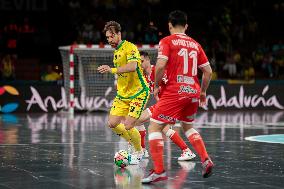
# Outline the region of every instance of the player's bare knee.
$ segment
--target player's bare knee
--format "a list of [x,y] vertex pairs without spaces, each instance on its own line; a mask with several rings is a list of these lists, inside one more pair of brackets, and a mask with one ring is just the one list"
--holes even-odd
[[182,122],[181,121],[181,125],[185,133],[188,129],[189,130],[193,128],[193,125],[191,124],[186,124]]
[[167,131],[168,133],[169,128],[165,127],[165,129],[164,127],[162,131],[166,136]]

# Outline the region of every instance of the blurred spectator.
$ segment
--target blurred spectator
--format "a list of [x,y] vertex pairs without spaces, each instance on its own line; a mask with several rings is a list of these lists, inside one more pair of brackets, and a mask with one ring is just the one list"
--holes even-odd
[[[89,0],[85,1],[75,0],[60,0],[50,4],[46,12],[26,11],[15,14],[11,11],[3,12],[0,22],[0,51],[23,58],[40,58],[41,61],[59,63],[60,59],[57,47],[71,44],[75,41],[79,43],[92,43],[97,44],[104,43],[105,39],[101,32],[106,21],[114,19],[119,21],[126,28],[121,34],[135,44],[156,44],[169,29],[158,25],[168,22],[166,16],[171,9],[178,6],[178,2],[172,1],[166,2],[159,0],[132,1],[128,0]],[[194,27],[196,32],[192,34],[197,40],[201,41],[201,45],[208,47],[207,51],[213,55],[207,58],[214,60],[214,74],[220,78],[236,77],[248,79],[252,77],[261,78],[265,76],[276,79],[284,77],[284,51],[281,26],[281,21],[284,17],[284,3],[280,1],[263,2],[255,0],[249,1],[236,1],[231,0],[222,2],[198,1],[189,7],[181,7],[189,13],[189,27]],[[190,22],[197,19],[199,22]],[[208,25],[199,24],[208,22]],[[158,21],[154,23],[153,18]],[[18,65],[17,71],[20,69]]]
[[93,43],[94,39],[94,25],[92,23],[90,19],[87,19],[85,23],[83,23],[82,30],[80,33],[81,33],[83,41],[85,42],[83,43]]
[[252,60],[248,59],[246,60],[244,60],[244,79],[247,80],[254,79],[255,77],[255,70],[252,63]]
[[52,66],[53,65],[48,65],[47,68],[47,72],[43,74],[41,78],[43,82],[44,81],[56,81],[61,80],[61,75],[59,74],[55,71],[54,70]]
[[74,10],[75,12],[78,8],[79,10],[81,6],[80,4],[80,1],[76,0],[70,0],[68,4],[69,8]]
[[24,33],[34,33],[35,31],[35,30],[34,26],[32,26],[28,17],[25,17],[22,25],[20,26],[19,31],[19,32]]
[[19,27],[15,19],[12,18],[7,25],[4,26],[4,31],[3,33],[4,39],[6,42],[5,46],[9,53],[16,54],[17,54],[18,37],[19,31]]
[[273,44],[272,47],[272,52],[274,56],[275,60],[275,76],[278,77],[283,77],[284,75],[284,43],[283,45],[282,40],[279,40],[279,41]]
[[211,57],[210,62],[211,68],[212,66],[212,72],[213,70],[211,80],[217,80],[218,78],[217,68],[215,56],[213,55],[209,56]]
[[227,71],[228,74],[230,78],[235,78],[237,74],[237,69],[236,62],[235,62],[233,57],[230,53],[228,56],[227,54],[226,62],[224,66],[223,65],[223,70]]
[[130,41],[133,41],[135,36],[134,32],[129,30],[125,31],[123,31],[122,34],[122,38],[127,39]]
[[272,52],[271,54],[270,52],[266,54],[263,59],[262,64],[262,68],[271,79],[274,75],[273,66],[274,57],[272,56]]
[[2,80],[14,80],[15,78],[15,65],[14,60],[10,54],[8,54],[4,56],[1,62],[1,67],[0,67],[2,78]]
[[145,31],[145,43],[148,44],[157,44],[159,40],[158,37],[158,28],[155,26],[153,21],[150,21],[148,26],[147,27]]
[[32,51],[36,48],[34,48],[35,42],[35,26],[32,26],[34,25],[30,23],[30,20],[28,16],[27,16],[25,17],[24,17],[23,21],[24,22],[19,25],[19,46],[18,44],[19,57],[20,55],[23,57],[30,57],[34,55],[34,51]]

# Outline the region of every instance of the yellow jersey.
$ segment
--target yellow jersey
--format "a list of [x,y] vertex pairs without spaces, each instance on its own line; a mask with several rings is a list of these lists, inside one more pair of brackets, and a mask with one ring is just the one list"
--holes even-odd
[[149,90],[149,88],[145,78],[142,73],[143,73],[141,65],[141,61],[140,54],[136,46],[132,43],[125,40],[123,40],[117,47],[114,52],[114,56],[113,58],[114,66],[117,68],[123,66],[130,62],[135,61],[137,62],[137,66],[136,71],[132,72],[116,74],[118,75],[117,84],[117,97],[124,99],[130,99],[134,98],[146,90]]

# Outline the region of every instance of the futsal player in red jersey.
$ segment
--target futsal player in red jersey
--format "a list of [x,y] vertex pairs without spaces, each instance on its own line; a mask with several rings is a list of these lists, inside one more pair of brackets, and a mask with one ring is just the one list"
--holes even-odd
[[[213,167],[214,165],[207,152],[202,138],[198,132],[194,129],[192,124],[199,105],[204,106],[206,103],[206,91],[209,85],[212,73],[212,70],[205,53],[200,44],[190,37],[185,34],[187,27],[187,14],[181,11],[174,11],[169,14],[168,24],[171,35],[168,36],[162,39],[159,44],[159,49],[156,67],[154,95],[158,100],[158,95],[160,88],[160,83],[162,80],[165,70],[167,71],[167,84],[162,87],[162,94],[156,105],[152,115],[150,125],[148,130],[149,134],[149,138],[150,154],[152,158],[154,167],[150,174],[143,179],[142,178],[142,183],[149,183],[168,179],[167,177],[163,162],[163,150],[164,144],[162,134],[162,130],[165,125],[175,123],[177,119],[180,121],[182,126],[185,130],[186,136],[200,157],[202,164],[202,174],[205,179],[212,174]],[[201,87],[197,75],[198,68],[203,72]]]
[[[178,161],[186,161],[194,159],[196,156],[189,148],[184,141],[180,136],[179,133],[172,129],[171,126],[174,124],[169,124],[163,128],[163,133],[182,150],[182,153],[180,157],[178,157]],[[149,121],[153,111],[156,105],[152,105],[152,106],[143,111],[140,117],[137,121],[135,125],[139,132],[141,137],[141,145],[143,149],[144,155],[144,157],[149,157],[148,152],[146,149],[145,141],[146,135],[146,130],[144,124],[144,123]],[[144,75],[148,83],[150,88],[150,92],[152,93],[154,89],[155,66],[150,64],[150,58],[148,53],[144,51],[141,51],[140,53],[142,66]],[[167,81],[166,74],[164,74],[163,81],[160,85],[165,85]]]

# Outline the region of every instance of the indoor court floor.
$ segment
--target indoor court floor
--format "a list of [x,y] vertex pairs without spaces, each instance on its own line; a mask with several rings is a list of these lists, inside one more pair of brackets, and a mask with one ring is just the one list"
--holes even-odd
[[[225,112],[200,112],[197,117],[195,127],[202,135],[215,166],[214,173],[210,178],[204,179],[201,175],[201,163],[197,157],[192,161],[178,163],[177,159],[181,153],[181,150],[165,138],[165,147],[164,160],[169,180],[149,185],[141,185],[141,176],[151,168],[151,159],[143,159],[139,165],[132,165],[124,169],[117,168],[113,162],[113,157],[116,151],[127,148],[127,143],[114,134],[106,127],[107,119],[107,113],[86,113],[76,114],[73,120],[63,113],[49,114],[0,114],[0,189],[32,189],[36,188],[45,189],[60,189],[75,188],[86,189],[96,188],[100,189],[109,188],[138,189],[142,188],[153,189],[209,188],[213,189],[220,188],[261,189],[266,188],[284,188],[284,112],[269,111]],[[185,139],[184,134],[180,131],[181,136]],[[185,143],[192,149],[188,141]]]

